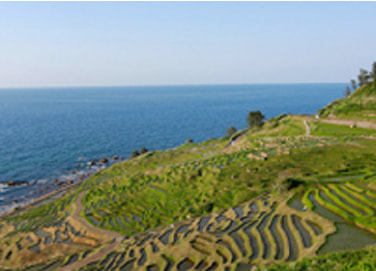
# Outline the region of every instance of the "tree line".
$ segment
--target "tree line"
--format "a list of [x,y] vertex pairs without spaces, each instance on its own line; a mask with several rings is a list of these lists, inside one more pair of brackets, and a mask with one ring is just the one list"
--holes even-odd
[[354,92],[358,87],[361,87],[367,84],[372,83],[375,85],[376,85],[376,62],[374,62],[372,66],[372,70],[370,72],[362,68],[361,67],[360,72],[357,78],[358,79],[358,83],[355,79],[350,79],[351,87],[347,85],[346,90],[345,94],[347,98],[351,93],[351,89],[352,88]]
[[[249,129],[256,128],[260,128],[263,126],[265,117],[261,112],[260,110],[256,111],[250,111],[248,114],[247,119],[248,127]],[[226,137],[230,137],[233,135],[237,132],[237,129],[233,126],[231,126],[231,127],[227,129]]]
[[143,146],[140,151],[136,150],[133,151],[131,155],[131,158],[134,158],[142,154],[144,154],[148,152],[148,151],[145,146]]

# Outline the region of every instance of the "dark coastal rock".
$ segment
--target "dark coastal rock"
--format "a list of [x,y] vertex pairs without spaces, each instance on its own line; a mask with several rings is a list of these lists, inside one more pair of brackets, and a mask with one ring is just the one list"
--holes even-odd
[[120,158],[117,156],[115,156],[111,159],[114,161],[118,160]]
[[58,180],[57,179],[53,179],[53,180],[54,183],[58,183]]
[[71,173],[69,174],[73,174],[77,173],[73,170],[69,172]]
[[6,184],[9,186],[18,186],[25,185],[29,185],[29,182],[27,181],[16,182],[12,180],[9,180]]
[[74,181],[72,180],[68,180],[66,183],[70,185],[74,183]]
[[107,164],[109,160],[109,158],[102,158],[102,160],[101,158],[99,162],[103,164]]
[[90,162],[89,163],[90,166],[97,165],[95,164],[99,161],[95,160],[93,160]]
[[77,167],[83,167],[83,164],[81,163],[77,163]]
[[65,183],[63,182],[59,182],[55,183],[55,187],[56,185],[58,187],[63,185]]
[[79,181],[82,181],[85,177],[85,175],[80,175],[78,178]]

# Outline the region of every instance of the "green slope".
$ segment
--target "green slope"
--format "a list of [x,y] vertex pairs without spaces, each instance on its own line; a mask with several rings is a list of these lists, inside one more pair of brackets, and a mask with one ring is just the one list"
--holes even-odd
[[323,109],[322,108],[319,112],[320,117],[327,117],[334,116],[339,118],[348,119],[354,119],[365,120],[369,121],[376,122],[376,88],[375,84],[369,83],[359,88],[353,93],[349,96],[345,98],[337,100],[333,102]]
[[297,271],[301,270],[324,271],[330,270],[353,271],[369,271],[376,270],[376,246],[371,247],[356,251],[351,251],[335,253],[325,256],[321,256],[316,258],[306,259],[298,262],[285,264],[274,265],[265,269],[271,271]]

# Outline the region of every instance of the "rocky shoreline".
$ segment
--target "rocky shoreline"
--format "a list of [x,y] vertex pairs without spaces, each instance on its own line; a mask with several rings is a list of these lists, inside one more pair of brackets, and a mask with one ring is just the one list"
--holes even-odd
[[0,214],[0,219],[2,219],[8,217],[24,210],[29,207],[33,205],[41,202],[46,200],[55,195],[59,193],[74,187],[82,183],[82,181],[78,181],[80,182],[73,183],[71,184],[52,191],[39,197],[38,197],[31,201],[25,204],[21,205],[20,205],[9,211],[2,214]]
[[[33,194],[40,194],[35,198],[25,202],[18,198],[11,198],[12,206],[9,207],[9,210],[3,211],[0,215],[0,219],[12,215],[25,209],[30,206],[41,202],[50,198],[50,197],[67,190],[80,184],[90,176],[95,173],[108,167],[119,162],[124,161],[123,157],[116,155],[112,157],[107,157],[99,159],[94,159],[89,161],[85,163],[77,163],[77,170],[71,170],[69,173],[69,177],[65,178],[59,178],[49,179],[47,185],[40,185],[40,188]],[[9,180],[0,184],[5,187],[14,188],[24,186],[28,187],[34,184],[28,181],[21,181]],[[81,168],[86,166],[86,170]]]

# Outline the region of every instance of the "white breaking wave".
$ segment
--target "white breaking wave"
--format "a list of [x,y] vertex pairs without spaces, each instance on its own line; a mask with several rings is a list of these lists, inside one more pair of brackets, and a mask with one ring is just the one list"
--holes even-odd
[[41,179],[36,182],[39,184],[43,184],[47,182],[49,180],[47,179]]
[[2,214],[6,212],[8,212],[15,208],[17,205],[15,204],[7,204],[9,205],[4,205],[0,206],[0,214]]
[[3,193],[7,191],[8,190],[8,186],[3,184],[0,184],[0,193]]

